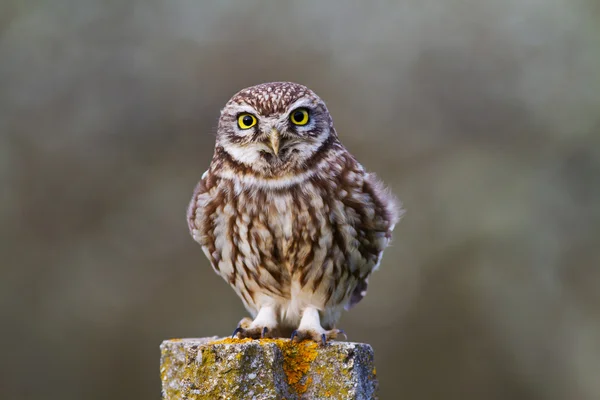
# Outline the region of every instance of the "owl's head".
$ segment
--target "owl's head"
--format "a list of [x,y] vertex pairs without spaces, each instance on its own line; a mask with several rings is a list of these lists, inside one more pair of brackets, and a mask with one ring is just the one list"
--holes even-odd
[[261,176],[277,176],[301,169],[311,158],[315,156],[326,142],[336,138],[331,117],[323,101],[313,92],[303,85],[287,82],[272,82],[258,85],[244,89],[234,95],[222,110],[218,126],[217,141],[217,148],[235,163],[240,164]]

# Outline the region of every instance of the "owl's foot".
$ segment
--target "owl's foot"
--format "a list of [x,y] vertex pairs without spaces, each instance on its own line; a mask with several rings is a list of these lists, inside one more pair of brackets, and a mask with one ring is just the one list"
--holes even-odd
[[253,320],[247,317],[243,318],[239,323],[237,328],[233,332],[232,337],[257,339],[264,338],[277,337],[277,324],[276,317],[271,307],[262,307],[260,310],[256,318]]
[[329,340],[333,340],[337,339],[338,335],[343,335],[347,341],[347,337],[344,331],[340,329],[325,330],[322,328],[318,330],[313,329],[303,330],[299,329],[294,331],[291,336],[291,340],[294,341],[312,340],[318,343],[322,343],[322,345],[326,345]]
[[249,318],[246,317],[240,321],[237,328],[233,331],[232,337],[244,338],[261,339],[259,338],[271,337],[270,333],[273,333],[274,328],[270,329],[266,326],[252,326],[253,321]]
[[317,308],[311,307],[307,307],[303,312],[299,327],[292,333],[291,338],[292,341],[301,341],[307,339],[322,343],[324,345],[330,340],[336,339],[338,335],[342,335],[347,338],[343,330],[337,329],[326,330],[321,325],[319,311]]

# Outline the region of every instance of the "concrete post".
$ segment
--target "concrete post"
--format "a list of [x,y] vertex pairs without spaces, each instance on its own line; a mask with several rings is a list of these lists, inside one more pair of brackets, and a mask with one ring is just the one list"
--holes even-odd
[[367,344],[344,342],[331,342],[324,346],[311,341],[294,343],[287,339],[223,339],[211,338],[166,340],[161,345],[161,375],[163,400],[196,399],[376,399],[378,385],[375,371],[373,349]]

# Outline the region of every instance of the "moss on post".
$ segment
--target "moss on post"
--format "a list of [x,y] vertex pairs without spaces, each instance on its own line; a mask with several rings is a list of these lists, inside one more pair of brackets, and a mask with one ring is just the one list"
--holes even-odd
[[161,345],[161,375],[163,399],[169,400],[184,399],[376,399],[377,386],[372,347],[366,344],[343,342],[331,342],[325,346],[309,341],[294,344],[288,339],[263,339],[259,340],[243,339],[220,339],[215,337],[196,339],[176,339],[164,341]]

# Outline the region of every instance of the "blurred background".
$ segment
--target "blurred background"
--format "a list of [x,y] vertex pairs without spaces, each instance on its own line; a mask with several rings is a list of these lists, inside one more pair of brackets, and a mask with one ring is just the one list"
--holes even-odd
[[343,142],[368,169],[377,173],[403,201],[407,212],[363,302],[344,316],[341,325],[353,340],[373,344],[383,399],[600,399],[600,4],[593,0],[418,0],[351,2],[220,1],[2,0],[0,7],[0,355],[0,386],[3,399],[160,399],[159,344],[165,338],[228,335],[245,313],[239,298],[210,267],[199,246],[189,236],[184,214],[193,188],[211,159],[219,110],[238,89],[266,81],[289,80],[307,84],[327,102]]

